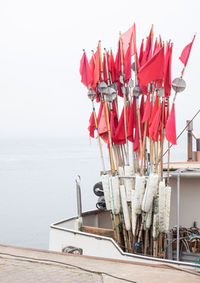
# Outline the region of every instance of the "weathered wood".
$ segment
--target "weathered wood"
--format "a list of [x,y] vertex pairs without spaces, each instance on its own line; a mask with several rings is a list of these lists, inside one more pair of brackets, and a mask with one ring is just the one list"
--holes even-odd
[[86,226],[82,226],[81,228],[83,232],[89,233],[97,235],[105,236],[110,237],[114,239],[114,236],[113,229],[100,228],[96,227]]

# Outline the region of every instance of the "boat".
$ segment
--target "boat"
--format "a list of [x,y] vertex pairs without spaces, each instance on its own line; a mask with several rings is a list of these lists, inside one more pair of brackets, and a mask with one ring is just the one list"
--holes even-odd
[[[76,178],[77,202],[77,216],[51,224],[50,229],[50,235],[49,250],[60,252],[64,252],[91,256],[101,258],[106,258],[152,264],[165,264],[174,266],[178,266],[182,268],[200,268],[200,235],[195,233],[199,230],[196,223],[200,223],[199,203],[200,195],[200,158],[200,151],[192,152],[192,144],[190,143],[188,153],[188,161],[184,162],[170,162],[170,184],[172,189],[171,202],[170,227],[167,239],[166,257],[154,257],[137,253],[130,253],[126,252],[118,245],[114,239],[111,212],[102,208],[104,207],[98,201],[97,205],[100,209],[90,211],[82,212],[81,198],[80,177]],[[184,227],[189,227],[190,232],[188,236],[183,237]],[[190,132],[188,130],[188,142],[190,142]],[[164,164],[165,174],[168,164]],[[94,188],[99,187],[98,183]],[[173,232],[176,232],[173,238]]]
[[[165,264],[188,268],[200,268],[200,230],[197,225],[200,221],[199,205],[200,193],[199,187],[200,179],[200,139],[193,133],[192,122],[200,111],[185,125],[188,132],[188,162],[170,162],[170,148],[177,143],[175,116],[175,101],[178,93],[184,91],[186,85],[183,76],[195,35],[192,42],[183,49],[180,59],[184,65],[181,76],[171,81],[171,57],[173,44],[169,41],[165,48],[161,41],[155,44],[153,54],[153,26],[146,41],[145,57],[138,64],[136,50],[134,55],[135,61],[131,64],[131,39],[136,46],[135,25],[124,35],[120,35],[115,64],[111,53],[105,52],[102,61],[101,48],[101,42],[99,42],[96,53],[92,53],[92,58],[89,64],[84,50],[80,65],[81,82],[88,88],[88,96],[92,103],[92,111],[89,128],[90,135],[93,139],[95,129],[100,152],[102,164],[101,180],[93,188],[95,195],[98,196],[97,210],[82,212],[80,178],[76,178],[77,202],[77,216],[72,218],[60,221],[50,226],[50,240],[49,249],[54,251],[83,254],[100,258],[108,258],[154,264]],[[102,148],[102,142],[106,144],[109,154],[109,160],[110,170],[106,170]],[[170,111],[171,86],[175,92]],[[192,141],[194,137],[198,148],[193,152]],[[99,102],[99,113],[97,116],[94,102]],[[123,104],[120,116],[118,107],[120,98]],[[164,143],[165,137],[168,142],[168,148],[164,153]],[[118,72],[113,76],[112,63]],[[163,158],[166,153],[168,157],[166,164]],[[133,71],[136,75],[133,81],[132,77]],[[127,42],[128,35],[130,42]]]

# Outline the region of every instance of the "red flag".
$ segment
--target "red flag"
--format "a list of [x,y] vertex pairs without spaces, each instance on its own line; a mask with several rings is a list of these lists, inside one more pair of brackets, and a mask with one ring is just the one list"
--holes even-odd
[[163,79],[164,73],[164,47],[162,47],[145,65],[140,68],[138,75],[138,79],[139,79],[141,84],[147,86],[150,82],[159,80]]
[[159,46],[157,38],[156,39],[154,46],[153,55],[160,49]]
[[[124,108],[123,108],[119,121],[118,126],[116,130],[115,136],[113,140],[115,144],[121,145],[126,143],[125,131],[124,118]],[[126,119],[128,120],[127,118],[128,114],[127,112],[129,111],[126,111]],[[128,110],[127,108],[126,110]]]
[[143,137],[143,125],[142,121],[144,113],[144,96],[143,94],[141,99],[140,106],[140,122],[141,134]]
[[92,56],[89,62],[90,69],[91,71],[92,77],[94,77],[94,75],[95,63],[94,56]]
[[172,46],[168,48],[165,60],[164,77],[164,83],[165,97],[166,97],[170,96],[171,92],[171,64],[172,50]]
[[143,123],[149,120],[151,112],[151,106],[150,97],[150,93],[149,93],[146,100],[145,105],[144,113],[143,117],[142,122]]
[[151,125],[157,112],[159,106],[158,105],[158,96],[156,93],[156,97],[155,102],[153,106],[153,110],[152,111],[150,120],[149,125]]
[[134,141],[133,150],[134,152],[139,150],[140,149],[139,136],[139,132],[138,121],[138,117],[136,114],[136,121],[135,134]]
[[97,121],[99,126],[99,124],[100,120],[103,108],[103,104],[101,101],[99,109]]
[[81,81],[87,88],[91,82],[92,83],[93,80],[92,75],[88,61],[86,55],[86,53],[84,52],[80,62],[80,69],[79,69],[81,77]]
[[196,35],[195,34],[191,43],[190,43],[186,46],[185,47],[182,52],[180,57],[179,58],[184,65],[186,66],[188,61],[189,56],[191,51],[192,46]]
[[93,111],[92,113],[89,120],[89,125],[88,129],[90,137],[94,138],[94,132],[96,128],[94,116],[94,115]]
[[146,40],[146,45],[143,57],[141,64],[143,65],[150,60],[152,56],[152,52],[153,38],[153,27],[152,25],[149,35]]
[[134,142],[133,131],[133,130],[136,126],[136,98],[134,95],[133,100],[132,104],[131,102],[130,109],[128,118],[127,131],[127,137],[129,141]]
[[113,100],[112,105],[112,110],[110,112],[110,123],[111,139],[113,140],[115,136],[116,131],[118,124],[117,112],[116,111],[115,103]]
[[162,48],[163,46],[163,44],[161,36],[159,34],[159,48]]
[[128,83],[128,82],[131,77],[131,42],[128,48],[125,56],[124,65],[124,81]]
[[108,131],[106,118],[106,114],[105,105],[103,105],[101,116],[99,122],[98,130],[99,134],[99,135],[103,140],[106,144],[108,141]]
[[173,103],[172,107],[167,123],[165,129],[165,134],[166,138],[168,141],[169,142],[175,145],[177,144],[176,132],[176,128],[175,113],[175,106]]
[[167,122],[169,115],[169,100],[167,100],[167,107],[166,104],[166,99],[165,101],[165,107],[164,120],[164,127],[166,127]]
[[119,39],[118,45],[118,49],[115,60],[115,67],[116,75],[116,79],[118,82],[121,75],[121,56],[120,45],[120,41]]
[[115,64],[113,54],[111,49],[109,60],[109,70],[111,74],[112,82],[116,82],[117,78],[116,80],[116,75]]
[[141,65],[142,63],[143,56],[144,54],[144,49],[143,51],[144,46],[143,48],[144,43],[144,39],[143,38],[140,48],[139,61],[140,66],[143,66]]
[[131,57],[135,53],[137,52],[136,43],[136,29],[135,24],[130,28],[127,31],[121,35],[121,37],[123,44],[123,50],[125,55],[127,51],[129,46],[129,43],[131,43]]
[[106,61],[106,57],[104,56],[106,56],[104,53],[103,58],[103,71],[104,77],[104,81],[107,82],[107,74]]
[[100,69],[99,54],[99,45],[98,45],[96,53],[94,54],[95,60],[95,66],[94,70],[93,79],[92,88],[95,89],[98,82],[99,82],[100,74]]
[[149,129],[149,132],[153,140],[156,141],[158,140],[158,134],[161,121],[162,107],[162,103],[161,103],[153,120],[151,125]]

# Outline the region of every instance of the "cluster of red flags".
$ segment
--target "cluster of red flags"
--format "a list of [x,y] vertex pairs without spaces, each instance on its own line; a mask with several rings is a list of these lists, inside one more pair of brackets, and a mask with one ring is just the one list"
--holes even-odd
[[[173,45],[168,41],[165,45],[160,37],[153,42],[153,26],[151,29],[145,43],[142,39],[138,55],[136,44],[136,29],[134,24],[128,31],[121,35],[118,44],[118,50],[114,59],[112,50],[109,52],[105,51],[102,58],[100,44],[99,42],[96,52],[92,54],[91,58],[89,62],[84,51],[80,63],[81,82],[89,89],[93,89],[97,93],[96,100],[100,105],[97,120],[98,132],[103,141],[108,142],[108,123],[109,123],[112,142],[119,145],[126,143],[126,139],[133,143],[134,151],[140,150],[140,145],[139,138],[143,138],[143,134],[157,141],[161,138],[162,128],[165,128],[165,137],[171,144],[176,144],[176,133],[175,104],[173,104],[169,114],[169,98],[171,94],[171,74],[172,52]],[[133,60],[135,67],[136,81],[142,92],[142,97],[139,104],[139,99],[133,96],[123,108],[121,113],[118,117],[118,110],[116,101],[113,101],[109,109],[109,121],[106,115],[106,110],[105,105],[102,99],[100,101],[100,94],[98,90],[98,86],[99,82],[104,81],[109,85],[113,83],[117,84],[118,88],[118,96],[123,96],[122,86],[127,86],[132,76],[132,70]],[[186,66],[195,37],[194,35],[193,41],[184,48],[179,59]],[[89,120],[89,125],[88,129],[91,137],[94,138],[94,133],[96,126],[93,111]],[[163,100],[159,98],[159,89],[164,88],[164,96]],[[151,84],[151,90],[148,89]],[[120,78],[123,77],[123,82]]]

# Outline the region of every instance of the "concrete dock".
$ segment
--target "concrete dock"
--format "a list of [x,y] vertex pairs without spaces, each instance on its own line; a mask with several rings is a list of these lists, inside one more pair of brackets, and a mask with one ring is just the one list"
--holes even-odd
[[0,282],[3,283],[33,283],[37,282],[60,283],[71,282],[76,283],[80,282],[89,283],[108,283],[135,282],[139,283],[150,282],[169,282],[186,282],[193,283],[200,282],[200,270],[185,270],[162,265],[156,266],[116,260],[110,260],[78,255],[65,254],[51,251],[30,249],[3,245],[0,245]]

